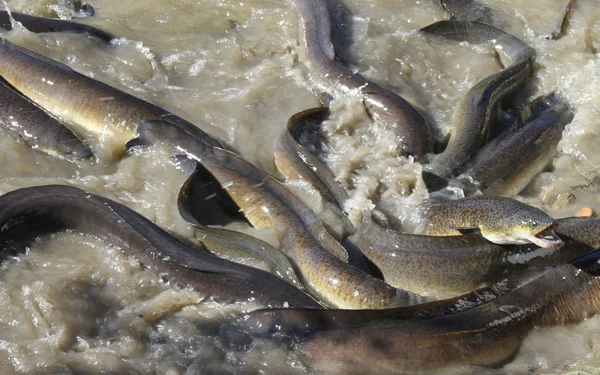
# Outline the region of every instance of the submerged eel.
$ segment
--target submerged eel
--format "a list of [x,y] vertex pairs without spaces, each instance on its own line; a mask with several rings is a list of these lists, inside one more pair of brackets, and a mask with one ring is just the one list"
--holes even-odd
[[510,64],[506,65],[504,69],[481,80],[470,89],[453,114],[453,127],[448,144],[442,153],[434,157],[433,161],[424,167],[424,171],[440,178],[447,179],[451,178],[462,169],[476,151],[487,139],[495,108],[501,98],[512,92],[528,78],[532,75],[535,53],[533,49],[516,37],[503,31],[488,25],[465,21],[447,20],[435,23],[422,29],[425,34],[440,36],[461,42],[466,41],[470,43],[492,43],[496,48],[497,52],[510,60]]
[[75,133],[84,137],[91,134],[109,144],[114,157],[121,157],[125,152],[125,143],[135,137],[136,126],[144,120],[159,119],[166,119],[183,127],[194,137],[213,146],[227,148],[225,144],[209,135],[191,123],[159,107],[105,84],[78,73],[65,65],[13,44],[4,39],[0,41],[0,75],[16,89],[40,106],[67,124]]
[[[497,27],[502,28],[509,23],[506,16],[503,16],[486,5],[473,0],[441,0],[440,2],[443,7],[453,18],[461,20],[478,22],[483,23]],[[560,15],[544,36],[547,39],[552,39],[556,40],[565,35],[565,27],[567,23],[569,14],[575,0],[562,0],[564,5],[561,10]]]
[[572,262],[552,269],[521,287],[478,307],[453,314],[422,320],[401,320],[348,326],[327,330],[317,330],[309,334],[296,345],[310,369],[330,373],[409,374],[442,370],[453,365],[496,365],[510,359],[518,350],[524,338],[536,327],[542,327],[577,323],[600,312],[600,250]]
[[138,137],[127,146],[148,145],[162,142],[175,146],[179,152],[199,162],[199,170],[211,174],[226,191],[226,195],[235,202],[249,223],[256,227],[273,227],[283,231],[281,241],[284,250],[293,263],[306,289],[322,301],[331,306],[354,309],[395,307],[415,304],[422,301],[421,297],[409,292],[396,289],[376,278],[348,265],[348,255],[342,246],[327,232],[314,212],[278,181],[236,154],[197,141],[178,126],[162,121],[147,121],[138,126]]
[[285,307],[289,306],[319,308],[318,304],[304,293],[277,277],[266,272],[218,258],[212,255],[203,247],[191,248],[132,210],[118,203],[74,187],[58,185],[49,185],[16,190],[0,197],[0,246],[6,252],[22,241],[34,240],[38,235],[58,231],[71,230],[107,240],[110,244],[119,247],[126,256],[131,256],[144,265],[152,269],[164,279],[183,287],[189,286],[217,301],[226,302],[254,301],[275,307]]
[[286,0],[297,12],[302,30],[302,38],[306,47],[306,51],[310,67],[314,70],[336,90],[346,93],[358,92],[362,96],[364,104],[369,114],[374,120],[379,121],[393,128],[396,132],[399,143],[402,145],[403,153],[420,158],[432,150],[432,140],[429,127],[423,117],[406,101],[398,95],[367,80],[359,74],[354,73],[344,66],[336,59],[333,45],[331,39],[331,24],[330,17],[326,4],[323,0]]

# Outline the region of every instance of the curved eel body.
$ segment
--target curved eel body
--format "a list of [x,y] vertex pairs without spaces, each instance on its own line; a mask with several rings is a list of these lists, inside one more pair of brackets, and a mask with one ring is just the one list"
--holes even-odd
[[[254,336],[273,336],[283,338],[289,336],[297,338],[311,331],[332,329],[377,322],[411,319],[429,319],[466,310],[487,302],[523,285],[543,272],[539,266],[525,272],[513,275],[489,287],[481,288],[457,297],[401,308],[377,310],[326,310],[304,309],[261,309],[235,317],[233,324],[243,331]],[[600,219],[575,217],[571,218],[559,219],[561,235],[565,238],[565,251],[546,254],[538,254],[539,261],[532,261],[537,265],[559,265],[600,248]],[[531,262],[530,249],[523,249],[521,259],[513,256],[513,264]],[[439,269],[439,273],[443,274],[444,270]],[[433,278],[439,277],[433,274]]]
[[196,162],[186,158],[185,162],[194,169],[180,191],[178,198],[178,207],[182,218],[195,227],[196,238],[202,242],[211,252],[222,258],[255,267],[277,275],[294,286],[303,288],[290,262],[284,254],[270,244],[246,234],[224,228],[211,226],[227,224],[226,211],[220,215],[216,213],[222,209],[210,204],[214,200],[216,187],[210,187],[213,181],[201,181],[196,178]]
[[550,162],[557,152],[557,146],[562,137],[563,132],[567,124],[571,122],[574,116],[567,104],[550,94],[547,98],[550,102],[548,109],[544,110],[533,119],[527,122],[498,143],[495,148],[449,185],[465,186],[466,190],[482,190],[485,195],[504,196],[515,196]]
[[266,305],[282,307],[292,306],[318,308],[318,304],[304,293],[269,273],[224,260],[211,255],[204,248],[192,249],[129,208],[107,199],[70,186],[50,185],[16,190],[0,197],[0,243],[5,251],[21,240],[34,240],[37,235],[57,231],[72,230],[101,238],[120,248],[125,255],[131,256],[144,265],[154,270],[164,279],[184,287],[190,286],[217,301],[230,302],[255,301]]
[[311,68],[336,91],[347,93],[357,92],[363,98],[363,102],[369,114],[374,120],[379,121],[395,129],[400,144],[404,154],[412,155],[419,158],[432,150],[432,140],[429,127],[423,117],[405,100],[391,91],[385,89],[346,68],[336,59],[333,45],[331,41],[331,24],[330,17],[326,4],[323,0],[287,0],[297,12],[302,30],[301,35],[306,47],[307,58]]
[[478,288],[496,283],[533,267],[548,266],[564,263],[592,251],[600,236],[586,235],[582,233],[596,230],[600,234],[600,219],[589,219],[575,225],[565,219],[556,220],[558,234],[565,237],[565,245],[557,249],[540,248],[532,244],[500,246],[489,242],[478,235],[470,234],[460,236],[438,237],[401,233],[386,229],[366,220],[354,236],[350,238],[353,243],[357,243],[365,255],[378,267],[387,283],[396,287],[424,295],[434,295],[448,297],[469,292]]
[[514,36],[488,25],[464,21],[448,20],[438,22],[426,27],[422,31],[427,34],[440,36],[459,41],[465,41],[478,44],[483,43],[493,43],[498,51],[510,59],[510,63],[503,70],[480,81],[470,89],[466,96],[459,104],[453,115],[453,129],[448,143],[445,150],[434,158],[433,162],[423,168],[427,171],[440,178],[449,179],[461,170],[475,152],[487,139],[493,116],[494,110],[501,98],[512,92],[532,74],[535,51],[526,44]]
[[[287,181],[306,181],[319,191],[328,209],[333,212],[336,223],[329,223],[324,220],[324,225],[330,229],[330,233],[335,232],[335,225],[341,226],[342,238],[354,232],[354,227],[343,211],[343,206],[348,197],[346,190],[336,181],[335,177],[329,168],[303,145],[303,139],[309,134],[320,133],[320,124],[330,115],[327,107],[321,107],[302,111],[290,117],[287,126],[287,130],[279,140],[275,154],[275,163],[278,170]],[[314,142],[317,137],[312,137]]]
[[[238,263],[243,263],[276,275],[297,288],[303,288],[290,262],[283,253],[271,245],[252,236],[232,230],[200,226],[196,226],[196,238],[204,244],[209,251],[222,258]],[[189,222],[188,218],[185,219]]]
[[166,119],[186,128],[188,133],[202,141],[218,147],[226,147],[223,143],[213,138],[194,125],[157,106],[76,72],[65,65],[28,50],[12,44],[6,40],[0,40],[0,75],[16,89],[31,100],[68,125],[79,136],[93,135],[109,145],[109,149],[115,153],[114,158],[124,155],[126,142],[134,138],[136,126],[144,120],[159,119]]
[[50,155],[75,160],[89,158],[93,155],[90,149],[85,145],[66,127],[37,106],[14,90],[0,78],[0,126],[21,139],[32,148]]
[[[52,19],[33,16],[16,12],[11,12],[12,18],[16,21],[21,23],[28,30],[35,33],[62,32],[83,33],[97,38],[105,42],[109,43],[116,38],[114,35],[97,28],[84,24],[58,19]],[[0,27],[7,30],[12,30],[13,26],[8,12],[4,10],[0,10]],[[85,5],[89,7],[86,3]]]
[[301,201],[275,179],[235,154],[197,141],[190,137],[176,125],[159,121],[146,121],[138,127],[138,137],[129,146],[166,142],[175,146],[182,153],[199,162],[202,168],[207,169],[227,192],[228,196],[237,204],[249,222],[256,227],[277,227],[283,230],[281,241],[286,254],[292,261],[306,289],[328,305],[352,309],[396,307],[421,302],[421,298],[412,293],[398,290],[371,276],[353,267],[347,266],[348,255],[341,245],[327,232],[316,215]]
[[329,373],[410,374],[438,371],[453,365],[494,365],[507,360],[518,350],[522,341],[531,330],[538,327],[577,323],[600,312],[600,252],[596,251],[571,263],[554,268],[521,287],[480,306],[453,314],[422,320],[401,320],[349,326],[327,330],[318,330],[309,334],[297,345],[311,369]]

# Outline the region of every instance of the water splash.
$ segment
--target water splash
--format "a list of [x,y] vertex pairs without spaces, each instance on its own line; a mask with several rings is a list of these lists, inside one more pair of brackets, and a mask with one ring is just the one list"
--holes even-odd
[[9,6],[6,1],[7,0],[2,0],[2,2],[9,17],[11,24],[12,29],[18,28],[20,24],[22,26],[20,22],[16,21],[13,17],[12,12]]

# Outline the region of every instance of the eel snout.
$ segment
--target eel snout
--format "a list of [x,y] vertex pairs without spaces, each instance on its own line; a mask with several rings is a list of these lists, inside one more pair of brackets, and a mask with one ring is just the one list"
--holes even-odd
[[563,246],[564,242],[562,240],[555,232],[556,224],[544,228],[540,228],[540,230],[531,233],[526,239],[542,248],[557,248]]

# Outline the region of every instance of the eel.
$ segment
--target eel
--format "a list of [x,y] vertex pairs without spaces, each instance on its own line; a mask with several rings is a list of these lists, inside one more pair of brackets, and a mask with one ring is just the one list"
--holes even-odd
[[86,159],[93,156],[92,151],[84,144],[65,126],[12,88],[0,76],[0,126],[9,133],[21,139],[32,148],[52,156],[74,160]]
[[520,287],[477,307],[452,314],[421,320],[397,320],[346,326],[310,332],[295,345],[311,371],[333,373],[408,374],[442,371],[453,365],[498,365],[506,362],[517,352],[524,338],[535,328],[578,323],[600,312],[600,251],[596,251],[583,257],[550,270]]
[[347,94],[358,94],[362,99],[368,113],[373,120],[379,121],[395,130],[403,154],[412,156],[419,159],[432,150],[432,142],[431,131],[426,121],[420,113],[404,99],[395,93],[380,86],[366,79],[358,73],[354,73],[335,58],[334,47],[331,40],[331,22],[326,3],[322,0],[288,0],[289,5],[296,10],[301,28],[301,36],[305,47],[309,68],[314,70],[332,88],[333,94],[340,92]]
[[484,24],[472,22],[453,20],[437,22],[422,29],[424,34],[439,36],[458,41],[464,41],[477,44],[492,43],[499,54],[511,62],[504,64],[504,69],[483,79],[473,86],[457,106],[452,118],[453,128],[447,145],[443,152],[435,156],[431,163],[424,166],[424,172],[442,179],[450,179],[460,172],[479,147],[483,145],[488,138],[496,106],[501,99],[512,93],[532,75],[535,56],[535,50],[516,37],[494,27]]
[[226,144],[212,137],[191,123],[157,106],[74,71],[70,67],[13,44],[4,38],[0,43],[0,75],[16,89],[35,103],[63,122],[78,135],[83,137],[92,135],[107,144],[115,159],[121,157],[126,153],[125,143],[134,138],[136,128],[143,120],[166,119],[185,127],[187,132],[196,138],[211,145],[229,149]]
[[348,255],[343,247],[327,232],[314,212],[278,181],[236,154],[216,147],[212,147],[191,137],[178,125],[162,121],[144,121],[138,128],[137,138],[127,144],[131,147],[149,145],[161,142],[175,147],[177,151],[198,162],[199,177],[210,175],[223,189],[218,190],[222,199],[229,199],[239,208],[233,210],[243,214],[245,219],[255,227],[277,227],[282,233],[280,241],[286,254],[292,261],[302,282],[308,291],[327,305],[353,309],[394,307],[415,304],[422,301],[422,297],[409,292],[396,289],[378,279],[347,264]]
[[9,31],[13,29],[11,17],[16,21],[21,23],[26,29],[34,33],[64,32],[81,33],[97,38],[105,43],[109,43],[117,37],[107,32],[89,25],[65,20],[38,17],[12,11],[0,10],[0,27]]
[[227,302],[255,301],[265,305],[281,307],[292,306],[318,308],[319,304],[307,295],[279,278],[266,272],[218,258],[209,253],[204,246],[191,248],[134,211],[116,202],[71,186],[49,185],[16,190],[0,196],[0,244],[5,254],[23,251],[22,242],[35,240],[37,236],[54,232],[71,230],[100,238],[117,247],[126,255],[134,258],[144,266],[152,269],[165,280],[182,287],[191,287],[216,301]]

